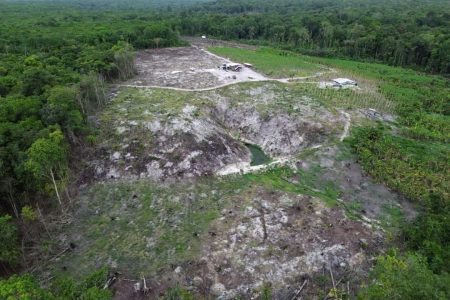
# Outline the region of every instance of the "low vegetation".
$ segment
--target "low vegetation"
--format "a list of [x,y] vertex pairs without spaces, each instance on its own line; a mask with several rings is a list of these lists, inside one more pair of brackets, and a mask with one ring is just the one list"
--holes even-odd
[[104,300],[111,299],[112,295],[111,291],[103,288],[107,278],[107,272],[105,269],[101,269],[80,280],[82,281],[76,282],[69,278],[61,278],[55,281],[49,289],[45,289],[41,288],[36,280],[32,276],[28,275],[19,276],[15,275],[6,280],[0,281],[0,299],[31,299],[40,300],[73,299],[89,299]]
[[267,75],[275,78],[298,77],[311,76],[321,71],[325,71],[327,70],[317,64],[300,59],[296,56],[290,55],[286,52],[282,54],[269,49],[257,50],[256,51],[237,48],[233,48],[211,47],[209,50],[223,57],[227,57],[235,61],[243,63],[250,63],[255,66],[257,70]]
[[377,264],[372,273],[372,279],[375,283],[371,285],[360,293],[359,299],[395,299],[399,300],[404,299],[447,299],[450,295],[450,291],[449,287],[450,281],[450,276],[447,274],[440,276],[435,274],[429,269],[426,261],[422,256],[415,254],[408,254],[400,257],[394,253],[378,258]]
[[[250,194],[261,186],[270,191],[283,191],[288,193],[308,195],[320,198],[331,207],[336,206],[339,192],[331,181],[325,184],[320,179],[320,168],[313,168],[309,171],[302,171],[298,175],[305,179],[297,183],[290,182],[286,179],[295,176],[295,172],[288,168],[275,168],[266,172],[241,176],[233,176],[221,179],[210,178],[191,183],[161,185],[145,181],[100,183],[83,192],[79,199],[82,209],[77,213],[75,223],[65,230],[77,247],[78,253],[62,257],[59,263],[41,267],[51,269],[53,274],[60,276],[69,273],[78,278],[85,276],[97,265],[119,265],[131,275],[137,276],[144,273],[151,276],[170,266],[178,266],[187,261],[198,259],[203,242],[209,238],[210,223],[222,216],[224,209],[236,207],[236,200],[240,203],[239,207],[244,208]],[[126,237],[118,233],[127,231]]]
[[[366,108],[364,109],[373,108],[381,112],[394,113],[396,106],[395,102],[391,100],[384,94],[379,89],[376,85],[377,81],[372,80],[363,74],[357,74],[347,69],[333,69],[341,65],[335,65],[326,60],[300,55],[290,52],[266,48],[259,50],[253,50],[237,48],[213,47],[208,50],[241,63],[250,61],[258,71],[265,73],[270,76],[285,78],[287,77],[306,76],[305,80],[299,84],[289,88],[289,95],[302,94],[307,95],[317,101],[331,109],[338,108],[351,109]],[[339,77],[353,77],[363,89],[342,89],[324,88],[320,87],[320,83],[329,81],[333,78]],[[280,61],[285,63],[277,63]]]

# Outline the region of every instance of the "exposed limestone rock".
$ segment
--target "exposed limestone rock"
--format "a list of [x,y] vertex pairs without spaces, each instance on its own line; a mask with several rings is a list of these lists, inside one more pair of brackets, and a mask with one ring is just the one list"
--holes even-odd
[[223,295],[226,291],[226,290],[225,286],[221,283],[215,283],[211,288],[211,294],[217,297],[219,297]]
[[[356,274],[367,268],[367,258],[356,236],[362,239],[372,239],[380,234],[366,227],[360,222],[347,219],[339,208],[327,208],[321,200],[307,196],[286,194],[282,192],[270,193],[262,189],[238,211],[233,210],[231,215],[227,210],[221,213],[226,215],[216,221],[214,234],[203,247],[202,256],[209,273],[221,284],[212,286],[211,293],[220,299],[233,299],[232,295],[245,295],[252,298],[252,292],[260,290],[265,282],[270,282],[274,292],[279,292],[295,281],[298,285],[299,276],[320,272],[325,268],[333,268],[337,273],[349,265]],[[345,232],[352,232],[351,236]]]
[[[251,154],[244,143],[257,145],[277,162],[286,162],[286,157],[294,155],[303,149],[319,145],[336,136],[336,128],[343,125],[340,117],[319,106],[311,106],[314,101],[305,98],[295,102],[292,112],[287,112],[287,107],[271,107],[283,90],[273,83],[268,86],[261,84],[250,89],[241,91],[238,87],[232,87],[227,93],[220,91],[202,92],[199,96],[204,106],[188,102],[176,104],[177,109],[172,112],[150,114],[150,110],[165,104],[151,102],[155,96],[151,91],[139,91],[141,96],[148,99],[148,109],[141,109],[139,117],[135,115],[131,121],[128,115],[133,100],[127,97],[123,102],[116,104],[118,112],[124,105],[128,120],[117,120],[114,133],[120,145],[114,145],[115,152],[108,147],[110,135],[100,156],[104,159],[96,163],[96,176],[101,179],[120,178],[149,178],[153,180],[164,180],[168,178],[183,178],[219,174],[231,174],[241,169],[245,170],[250,166]],[[240,100],[239,92],[253,98]],[[178,97],[178,92],[169,92],[168,96]],[[107,131],[111,129],[111,124],[105,124]],[[167,111],[161,107],[162,112]]]

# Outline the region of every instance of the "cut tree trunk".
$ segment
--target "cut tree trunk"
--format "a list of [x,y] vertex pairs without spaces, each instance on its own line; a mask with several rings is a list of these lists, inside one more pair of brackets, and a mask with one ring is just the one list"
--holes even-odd
[[60,205],[61,207],[62,205],[61,197],[60,197],[56,182],[54,176],[53,171],[54,170],[50,169],[50,172],[53,184],[54,184],[55,191]]

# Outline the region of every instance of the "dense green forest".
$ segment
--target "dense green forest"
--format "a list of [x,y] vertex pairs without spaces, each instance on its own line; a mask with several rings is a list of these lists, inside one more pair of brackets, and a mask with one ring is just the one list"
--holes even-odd
[[72,1],[66,0],[6,0],[6,2],[15,3],[25,3],[28,5],[35,3],[44,3],[48,5],[60,6],[62,5],[85,10],[94,9],[98,11],[101,10],[114,10],[121,9],[119,10],[127,9],[125,10],[148,9],[162,11],[169,11],[176,9],[188,8],[194,4],[205,2],[211,0],[115,0],[111,1],[107,0],[76,0]]
[[[91,12],[83,11],[66,5],[63,12],[60,7],[47,4],[3,4],[0,11],[0,119],[0,210],[4,216],[0,217],[0,228],[2,245],[0,251],[0,273],[7,274],[30,264],[23,255],[33,250],[33,241],[44,230],[42,223],[36,222],[43,211],[65,211],[70,194],[69,186],[77,181],[72,175],[83,167],[76,163],[86,147],[94,141],[95,136],[87,121],[87,116],[93,114],[104,105],[107,95],[106,85],[117,80],[123,80],[135,74],[133,48],[147,48],[185,45],[171,26],[164,20],[164,16],[149,13],[136,18],[128,14]],[[34,285],[27,277],[18,281],[2,283],[0,299],[6,298],[9,287],[22,284],[34,291]],[[49,299],[45,295],[36,298],[32,299]],[[89,299],[99,299],[93,296]]]
[[298,1],[288,0],[266,1],[244,0],[225,0],[207,3],[181,15],[180,26],[182,32],[189,35],[202,33],[225,39],[242,39],[256,43],[270,44],[282,48],[301,52],[306,54],[335,57],[339,56],[383,62],[400,66],[412,66],[432,72],[450,74],[450,10],[448,1],[421,1],[419,6],[416,1],[402,0],[362,1],[354,0],[348,1],[312,0]]
[[[183,44],[170,26],[153,15],[130,21],[127,15],[122,16],[113,14],[90,14],[74,11],[62,14],[50,10],[48,18],[42,18],[42,14],[27,6],[10,6],[2,10],[0,41],[1,57],[0,74],[0,95],[2,99],[0,112],[1,128],[1,181],[2,208],[13,212],[17,216],[20,207],[39,197],[41,192],[44,198],[48,193],[47,181],[56,189],[66,181],[68,161],[62,157],[68,158],[67,143],[74,147],[83,142],[83,136],[89,135],[85,120],[86,115],[105,102],[105,83],[133,75],[133,58],[131,54],[133,47],[144,48],[174,46]],[[59,155],[55,159],[55,165],[45,171],[39,164],[52,159],[50,155]],[[39,147],[54,146],[60,148],[59,154]],[[66,139],[57,138],[57,132],[62,132]],[[26,13],[28,17],[25,21],[18,16]]]
[[[393,251],[380,259],[372,275],[375,283],[362,290],[360,298],[379,299],[445,299],[450,285],[450,207],[449,203],[450,149],[450,94],[448,77],[450,73],[450,2],[443,0],[416,1],[322,0],[276,0],[272,1],[250,0],[197,1],[193,0],[153,1],[100,1],[88,0],[20,1],[0,1],[0,274],[8,275],[32,264],[24,255],[33,248],[28,242],[46,229],[37,220],[42,212],[65,211],[71,198],[69,186],[75,183],[79,159],[96,138],[87,118],[101,109],[107,100],[108,84],[134,76],[134,50],[185,45],[179,35],[207,35],[218,38],[274,47],[280,50],[316,56],[317,62],[344,69],[378,80],[380,91],[398,104],[399,127],[394,129],[382,125],[355,129],[348,143],[363,167],[375,178],[419,205],[421,213],[413,223],[405,225],[399,240],[405,247],[399,252]],[[15,277],[0,282],[0,299],[7,299],[19,290],[19,299],[108,299],[112,295],[101,289],[105,270],[76,283],[68,279],[58,281],[48,290],[42,290],[31,276]],[[410,68],[415,70],[396,68],[366,62],[375,62]],[[336,59],[348,58],[363,62]]]

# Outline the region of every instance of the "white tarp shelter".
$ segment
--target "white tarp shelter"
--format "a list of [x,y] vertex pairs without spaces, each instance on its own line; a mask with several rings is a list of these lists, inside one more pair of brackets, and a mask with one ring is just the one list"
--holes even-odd
[[335,78],[337,79],[333,79],[332,81],[340,86],[357,86],[357,83],[354,81],[350,79],[346,78]]

